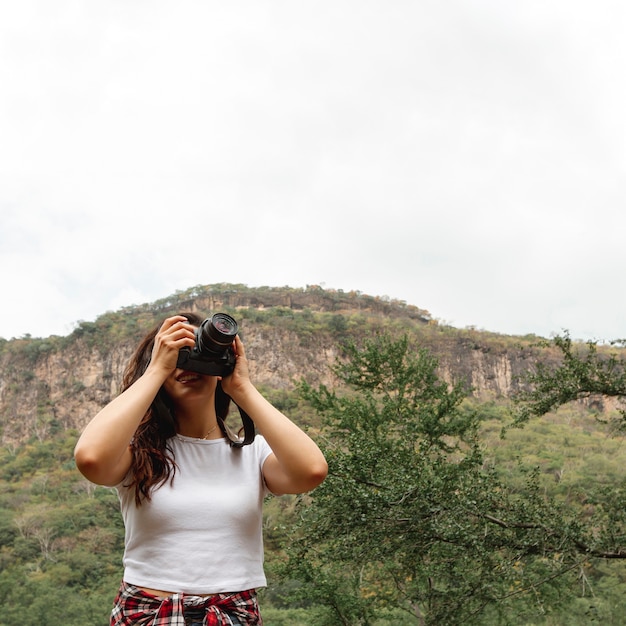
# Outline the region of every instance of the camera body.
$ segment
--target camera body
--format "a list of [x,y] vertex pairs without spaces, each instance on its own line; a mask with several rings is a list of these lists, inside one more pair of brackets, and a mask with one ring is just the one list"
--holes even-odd
[[234,318],[224,313],[216,313],[212,317],[205,319],[195,332],[195,346],[191,348],[184,348],[179,351],[177,368],[202,374],[214,376],[228,376],[234,370],[236,358],[232,348],[232,344],[238,331],[238,325]]

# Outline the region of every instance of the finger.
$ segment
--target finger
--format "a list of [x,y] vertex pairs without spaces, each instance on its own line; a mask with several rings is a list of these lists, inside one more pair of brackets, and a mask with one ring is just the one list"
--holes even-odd
[[243,343],[238,335],[235,336],[234,344],[234,348],[236,356],[240,356],[245,359],[245,350],[243,344]]
[[187,329],[178,329],[172,333],[166,338],[168,343],[171,343],[174,347],[191,346],[195,346],[195,336],[194,332]]
[[186,318],[178,316],[173,318],[169,318],[161,327],[158,334],[164,335],[177,333],[182,330],[187,334],[191,336],[195,336],[195,327],[188,322]]
[[174,325],[182,323],[189,323],[186,317],[178,315],[170,317],[164,320],[159,330],[163,331],[173,327]]

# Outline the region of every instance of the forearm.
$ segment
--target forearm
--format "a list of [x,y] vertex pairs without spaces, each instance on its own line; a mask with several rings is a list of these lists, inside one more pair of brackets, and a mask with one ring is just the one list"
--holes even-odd
[[283,493],[299,493],[310,490],[323,481],[327,472],[327,463],[320,449],[312,439],[286,416],[269,402],[262,395],[254,386],[250,385],[233,399],[251,418],[272,449],[279,467],[267,476],[268,482],[274,481],[273,491]]
[[124,475],[130,463],[129,444],[146,412],[162,385],[163,377],[161,373],[148,370],[142,377],[102,409],[85,428],[76,445],[74,454],[78,468],[88,479],[100,484],[111,484]]

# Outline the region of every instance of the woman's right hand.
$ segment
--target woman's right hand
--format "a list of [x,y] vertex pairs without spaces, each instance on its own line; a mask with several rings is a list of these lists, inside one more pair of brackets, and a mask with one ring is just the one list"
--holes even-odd
[[195,344],[195,327],[190,324],[184,316],[174,316],[164,321],[155,338],[151,359],[148,369],[158,369],[162,370],[167,374],[171,373],[176,367],[178,356],[180,349],[187,347],[192,349]]

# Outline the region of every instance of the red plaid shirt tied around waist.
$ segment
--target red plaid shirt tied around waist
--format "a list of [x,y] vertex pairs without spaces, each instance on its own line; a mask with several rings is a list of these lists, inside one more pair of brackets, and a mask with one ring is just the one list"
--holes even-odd
[[185,626],[184,608],[201,608],[206,611],[203,626],[232,626],[231,616],[240,624],[262,626],[262,620],[260,615],[255,590],[232,593],[222,593],[204,597],[177,593],[166,597],[153,596],[130,584],[122,582],[111,616],[110,626]]

